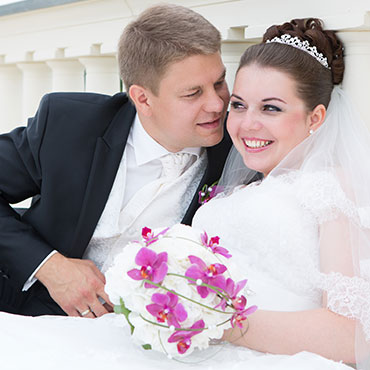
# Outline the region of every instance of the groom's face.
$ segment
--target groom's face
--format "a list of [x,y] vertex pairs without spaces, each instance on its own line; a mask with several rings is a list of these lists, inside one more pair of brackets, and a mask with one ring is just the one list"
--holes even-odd
[[171,64],[160,82],[157,95],[148,91],[148,103],[150,107],[148,115],[142,120],[143,126],[152,137],[169,151],[176,152],[186,147],[206,147],[215,145],[222,140],[225,115],[229,99],[229,93],[225,78],[225,69],[219,53],[208,55],[195,55]]

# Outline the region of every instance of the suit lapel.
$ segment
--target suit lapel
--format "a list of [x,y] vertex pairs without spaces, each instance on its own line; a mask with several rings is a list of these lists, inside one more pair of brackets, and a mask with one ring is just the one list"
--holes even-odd
[[123,153],[131,126],[136,113],[135,109],[130,103],[126,103],[116,114],[104,136],[97,139],[85,195],[73,240],[68,255],[70,257],[81,257],[92,236],[98,221],[103,211],[111,190]]

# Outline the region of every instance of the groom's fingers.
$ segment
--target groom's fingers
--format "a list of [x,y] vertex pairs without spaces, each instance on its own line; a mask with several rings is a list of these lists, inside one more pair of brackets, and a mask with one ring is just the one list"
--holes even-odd
[[98,292],[98,296],[102,298],[105,302],[105,304],[109,304],[108,305],[113,308],[114,306],[114,304],[110,301],[109,297],[105,291],[104,289],[105,287],[104,285]]
[[[89,305],[91,309],[94,313],[96,317],[99,317],[110,312],[114,309],[109,310],[109,306],[113,305],[112,304],[109,299],[108,295],[106,294],[104,290],[104,286],[101,287],[101,288],[97,290],[96,295],[94,301]],[[104,299],[105,303],[104,306],[98,298]],[[105,307],[106,304],[108,307]]]
[[105,307],[100,303],[99,299],[98,301],[97,299],[95,303],[91,305],[91,308],[95,316],[95,317],[99,317],[104,315],[105,314],[109,312],[105,309]]
[[115,307],[110,305],[106,303],[104,304],[103,305],[109,313],[115,312],[114,311],[113,307]]
[[90,261],[91,263],[90,267],[92,270],[103,284],[105,285],[106,281],[104,274],[102,274],[102,273],[92,261]]
[[[68,315],[73,316],[93,317],[102,315],[109,312],[104,307],[99,301],[98,297],[103,298],[108,304],[112,304],[104,291],[105,282],[105,278],[92,261],[67,258],[57,253],[54,255],[41,267],[36,276],[46,287],[54,300]],[[82,315],[89,307],[93,313],[89,312]]]
[[82,308],[77,310],[79,316],[86,318],[94,318],[96,317],[94,313],[91,309],[92,308],[88,307],[84,309]]

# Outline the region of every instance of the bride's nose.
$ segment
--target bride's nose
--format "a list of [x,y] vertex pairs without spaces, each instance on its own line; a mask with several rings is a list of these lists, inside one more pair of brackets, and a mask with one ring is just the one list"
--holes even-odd
[[248,109],[248,110],[244,116],[242,122],[241,121],[241,126],[244,130],[248,130],[257,131],[263,126],[259,116],[258,112],[253,111],[252,109]]

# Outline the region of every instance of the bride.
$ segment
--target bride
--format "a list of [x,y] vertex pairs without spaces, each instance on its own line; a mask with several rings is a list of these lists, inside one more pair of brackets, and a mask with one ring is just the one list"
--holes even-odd
[[[243,336],[235,332],[225,332],[223,343],[195,355],[195,363],[191,367],[249,369],[350,369],[344,363],[357,365],[357,369],[370,369],[370,192],[370,167],[366,162],[370,157],[370,138],[367,130],[352,110],[338,84],[342,81],[344,67],[342,45],[333,32],[322,30],[320,21],[312,19],[294,21],[267,29],[261,44],[248,48],[241,59],[231,100],[231,107],[227,125],[236,149],[230,155],[220,182],[225,191],[199,209],[193,220],[193,227],[219,236],[248,278],[252,293],[247,304],[256,304],[260,308],[249,317],[248,328]],[[153,351],[145,351],[131,343],[129,330],[122,315],[109,314],[95,320],[67,317],[25,317],[0,313],[0,345],[1,361],[7,369],[66,369],[181,368],[190,366],[172,361]],[[255,170],[264,174],[263,180],[244,186],[255,174]]]

